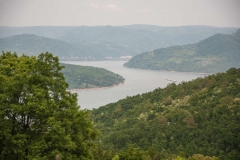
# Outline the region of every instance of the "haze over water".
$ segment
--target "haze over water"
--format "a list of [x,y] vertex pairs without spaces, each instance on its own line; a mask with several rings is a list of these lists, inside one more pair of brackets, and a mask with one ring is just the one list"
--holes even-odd
[[105,105],[109,103],[116,102],[121,99],[128,97],[126,96],[131,96],[148,92],[160,87],[163,88],[167,86],[171,81],[165,80],[168,79],[177,80],[176,85],[177,84],[183,81],[189,81],[197,78],[198,77],[203,77],[208,74],[192,73],[180,72],[158,71],[135,69],[123,67],[123,64],[127,61],[65,61],[62,63],[65,63],[86,66],[92,66],[97,67],[104,68],[120,75],[125,78],[124,84],[108,88],[94,89],[90,89],[71,91],[78,94],[78,103],[81,107],[81,109],[87,109],[98,108]]

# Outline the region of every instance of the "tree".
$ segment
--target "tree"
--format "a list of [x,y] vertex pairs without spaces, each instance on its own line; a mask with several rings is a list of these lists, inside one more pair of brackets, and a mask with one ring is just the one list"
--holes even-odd
[[49,53],[43,53],[36,57],[32,57],[24,55],[19,57],[16,53],[2,52],[0,59],[0,129],[0,150],[1,154],[0,159],[52,159],[56,156],[62,159],[92,159],[92,154],[90,153],[91,141],[94,140],[98,132],[93,127],[91,121],[88,120],[88,113],[84,110],[80,110],[80,108],[77,104],[77,95],[66,91],[68,85],[61,71],[63,67],[59,66],[58,58]]

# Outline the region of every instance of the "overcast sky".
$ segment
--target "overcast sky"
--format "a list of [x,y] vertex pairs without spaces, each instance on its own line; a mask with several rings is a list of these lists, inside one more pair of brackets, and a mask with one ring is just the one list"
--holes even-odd
[[134,24],[149,24],[163,26],[204,25],[223,27],[240,27],[240,0],[0,0],[0,26],[78,26],[85,25],[89,26],[110,25],[116,26]]

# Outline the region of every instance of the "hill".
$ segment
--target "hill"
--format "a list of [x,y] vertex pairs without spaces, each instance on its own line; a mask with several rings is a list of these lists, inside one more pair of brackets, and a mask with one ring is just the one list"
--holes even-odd
[[55,27],[46,26],[32,27],[0,27],[0,37],[4,38],[15,35],[26,34],[33,34],[39,36],[47,37],[53,39],[60,40],[72,45],[81,51],[77,56],[81,57],[81,54],[86,53],[86,59],[90,60],[93,58],[98,60],[111,59],[115,60],[122,56],[134,56],[141,53],[161,47],[167,47],[175,45],[182,45],[191,43],[195,43],[217,33],[227,33],[227,34],[235,32],[238,29],[234,28],[222,28],[206,26],[192,26],[170,27],[166,27],[147,25],[131,25],[127,26],[95,26],[63,27],[59,26]]
[[16,52],[20,54],[24,53],[28,55],[38,55],[39,53],[46,52],[51,52],[60,57],[63,57],[71,59],[71,57],[76,57],[80,56],[84,58],[85,52],[71,44],[58,40],[44,37],[40,37],[35,35],[29,34],[20,34],[22,35],[17,35],[5,38],[0,38],[0,50]]
[[170,70],[188,72],[208,72],[212,73],[217,72],[221,72],[225,71],[229,68],[234,67],[240,67],[240,29],[236,33],[232,34],[217,34],[210,37],[197,43],[181,46],[176,46],[165,48],[158,49],[150,52],[146,52],[138,55],[132,58],[131,60],[124,64],[124,66],[132,68],[137,68],[157,70]]
[[159,88],[151,92],[126,98],[115,103],[112,103],[91,111],[91,119],[96,127],[103,133],[99,140],[103,146],[103,152],[106,160],[108,154],[114,154],[123,159],[129,156],[133,159],[141,159],[140,157],[147,156],[151,159],[168,159],[179,154],[184,157],[188,157],[196,153],[207,156],[216,156],[220,159],[226,159],[237,160],[240,156],[240,139],[239,134],[240,130],[240,126],[239,122],[240,118],[240,94],[239,90],[240,86],[240,69],[231,68],[225,73],[219,73],[208,76],[204,78],[199,78],[189,82],[183,82],[177,86],[174,82],[163,89]]
[[82,89],[95,88],[108,87],[120,84],[120,83],[124,83],[124,78],[121,76],[105,69],[96,67],[84,66],[83,66],[68,64],[61,63],[62,66],[66,66],[65,67],[62,71],[69,85],[68,89]]
[[[55,39],[37,36],[32,34],[23,34],[19,35],[16,35],[4,38],[0,38],[0,50],[10,51],[20,53],[24,53],[28,55],[37,55],[42,52],[46,52],[48,51],[59,57],[62,60],[106,60],[106,57],[112,57],[113,60],[118,59],[123,55],[128,55],[129,49],[124,46],[108,42],[109,43],[98,42],[84,43],[78,44],[80,43],[70,43]],[[114,58],[112,55],[114,52]]]

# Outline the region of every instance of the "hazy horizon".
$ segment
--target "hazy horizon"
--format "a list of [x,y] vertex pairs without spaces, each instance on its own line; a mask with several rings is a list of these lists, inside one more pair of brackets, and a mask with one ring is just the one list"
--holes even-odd
[[231,27],[240,28],[240,0],[202,0],[198,1],[188,0],[183,0],[179,1],[173,0],[153,0],[149,1],[143,0],[133,0],[129,1],[125,0],[100,0],[102,1],[94,0],[46,0],[0,0],[0,26],[20,27],[25,26],[96,26],[121,26],[139,24],[171,27],[178,26],[202,26],[225,27]]
[[192,26],[192,27],[196,26],[205,27],[209,27],[224,28],[240,28],[240,27],[231,27],[225,26],[227,27],[221,26],[217,26],[205,25],[187,25],[171,26],[162,26],[158,25],[146,24],[129,24],[125,25],[93,25],[95,26],[87,25],[51,25],[53,26],[49,25],[43,25],[29,26],[31,25],[27,26],[1,26],[0,24],[0,27],[105,27],[109,26],[114,27],[122,27],[126,26],[141,25],[146,25],[160,27],[189,27],[187,26],[191,27]]

